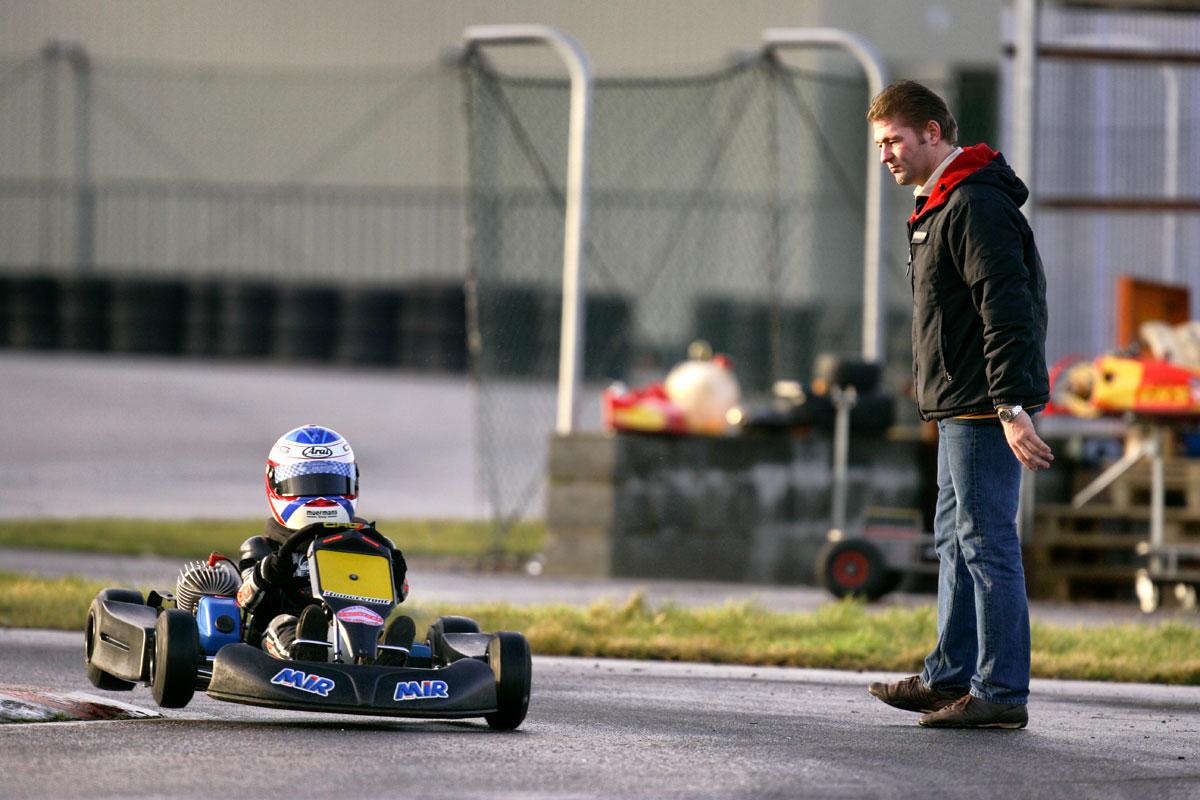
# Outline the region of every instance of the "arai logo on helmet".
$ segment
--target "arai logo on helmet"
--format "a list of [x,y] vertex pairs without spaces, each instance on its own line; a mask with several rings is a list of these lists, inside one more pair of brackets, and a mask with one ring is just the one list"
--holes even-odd
[[327,458],[333,456],[333,451],[327,447],[314,445],[304,448],[301,453],[302,456],[308,458]]

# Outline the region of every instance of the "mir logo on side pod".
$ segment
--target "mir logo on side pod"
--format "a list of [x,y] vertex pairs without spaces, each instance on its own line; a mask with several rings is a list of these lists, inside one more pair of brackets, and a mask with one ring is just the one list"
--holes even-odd
[[314,674],[308,674],[302,671],[284,668],[271,679],[271,683],[284,686],[290,686],[299,690],[327,697],[329,693],[336,685],[334,680]]
[[394,694],[394,700],[403,701],[424,698],[449,698],[448,687],[446,681],[436,680],[430,681],[401,681],[397,683]]

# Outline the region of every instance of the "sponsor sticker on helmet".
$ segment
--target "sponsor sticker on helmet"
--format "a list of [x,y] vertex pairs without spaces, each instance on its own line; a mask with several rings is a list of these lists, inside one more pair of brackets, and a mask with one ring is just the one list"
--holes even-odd
[[271,680],[272,684],[291,687],[306,692],[316,694],[323,697],[327,697],[329,693],[337,685],[334,680],[315,674],[311,674],[289,668],[283,668]]
[[329,447],[313,445],[302,449],[301,456],[308,458],[327,458],[335,455]]
[[384,623],[383,617],[376,612],[363,606],[349,606],[335,613],[337,618],[345,622],[360,623],[378,627],[382,627]]

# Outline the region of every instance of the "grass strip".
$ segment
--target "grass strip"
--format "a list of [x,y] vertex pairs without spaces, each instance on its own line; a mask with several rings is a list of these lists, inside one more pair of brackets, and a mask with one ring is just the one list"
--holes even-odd
[[[421,632],[439,615],[455,614],[476,618],[484,630],[515,630],[524,633],[536,654],[843,669],[917,672],[934,641],[935,607],[870,609],[860,601],[832,602],[813,613],[777,613],[751,603],[733,603],[705,608],[651,607],[638,592],[622,604],[603,602],[585,608],[561,605],[531,607],[491,604],[430,607],[405,603],[402,610],[414,618]],[[1033,673],[1035,677],[1200,685],[1200,628],[1172,622],[1153,627],[1128,624],[1070,627],[1033,624]],[[76,578],[44,579],[0,572],[0,626],[83,630],[90,601],[105,584]]]
[[[214,550],[235,558],[242,541],[263,531],[264,520],[154,520],[107,518],[51,519],[17,519],[0,521],[0,546],[56,549],[124,554],[149,554],[194,559],[204,557]],[[542,523],[520,522],[499,536],[494,522],[469,520],[398,520],[378,522],[378,529],[392,540],[408,557],[478,557],[496,548],[509,555],[532,554],[542,549],[545,532]]]

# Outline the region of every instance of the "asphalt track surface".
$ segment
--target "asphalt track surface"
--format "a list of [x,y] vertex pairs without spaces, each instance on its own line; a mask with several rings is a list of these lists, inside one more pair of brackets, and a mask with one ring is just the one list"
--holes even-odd
[[[185,709],[163,710],[163,719],[0,725],[0,770],[5,798],[213,797],[702,798],[1196,798],[1200,792],[1200,689],[1034,680],[1030,727],[1023,731],[938,731],[917,727],[916,715],[891,709],[866,695],[866,684],[887,674],[535,657],[532,702],[527,720],[516,732],[492,733],[482,721],[423,721],[278,711],[218,702],[200,694]],[[4,682],[82,690],[154,709],[148,688],[112,694],[93,689],[83,676],[81,634],[43,631],[0,630],[0,660]]]
[[[278,711],[224,703],[199,695],[183,710],[158,710],[147,687],[128,693],[97,691],[83,676],[81,633],[0,629],[0,685],[86,692],[161,712],[162,720],[0,724],[0,765],[5,797],[60,797],[70,785],[87,797],[204,797],[253,794],[260,797],[409,796],[481,798],[776,798],[1041,797],[1200,798],[1200,688],[1034,680],[1030,727],[1023,731],[932,731],[916,726],[916,715],[888,708],[865,693],[870,680],[904,677],[897,674],[536,657],[530,716],[516,733],[494,733],[480,720],[439,722]],[[829,598],[813,589],[670,581],[626,582],[435,571],[414,564],[414,582],[427,602],[473,602],[505,597],[514,603],[618,601],[641,588],[650,602],[694,605],[750,599],[775,610],[814,608]],[[179,565],[173,558],[134,558],[2,549],[2,568],[43,575],[84,574],[120,585],[167,585]],[[1033,605],[1033,617],[1064,623],[1144,619],[1129,609]],[[894,595],[891,603],[929,603],[928,595]]]
[[[619,798],[1200,797],[1200,688],[1035,680],[1027,731],[941,731],[920,729],[915,715],[888,708],[865,693],[867,683],[900,675],[536,657],[530,716],[517,732],[493,733],[480,721],[436,722],[276,711],[218,702],[203,695],[157,720],[0,725],[0,795],[6,797],[303,797]],[[0,451],[4,516],[122,514],[141,516],[197,516],[197,503],[242,517],[261,514],[262,431],[318,420],[338,428],[376,463],[377,514],[471,516],[452,510],[480,510],[473,496],[469,390],[461,381],[365,372],[340,374],[336,391],[312,393],[308,370],[21,354],[0,356],[0,410],[8,423]],[[481,599],[535,602],[546,595],[581,603],[646,587],[649,600],[693,604],[752,598],[770,608],[804,608],[825,598],[813,589],[668,582],[596,582],[440,573],[414,565],[414,596],[457,602]],[[148,688],[110,694],[92,688],[83,673],[81,633],[0,629],[0,684],[86,692],[154,708]],[[1,551],[0,567],[52,574],[82,573],[123,582],[171,582],[177,563],[86,556],[85,567],[39,551]],[[1086,622],[1136,614],[1131,610],[1034,607],[1034,616],[1056,614]],[[897,595],[890,602],[930,602],[928,597]]]
[[377,517],[479,517],[485,512],[476,492],[475,440],[471,391],[466,378],[367,369],[157,358],[0,351],[0,417],[5,423],[0,444],[0,516],[121,516],[163,518],[248,518],[267,514],[262,474],[268,451],[276,438],[295,426],[315,422],[335,428],[352,443],[363,472],[364,512]]
[[[359,511],[370,518],[479,518],[491,515],[480,470],[477,396],[466,376],[315,364],[295,364],[0,350],[0,421],[0,517],[252,518],[268,514],[262,476],[270,446],[287,430],[311,422],[335,428],[352,443],[363,478]],[[490,396],[507,410],[490,432],[490,446],[504,449],[511,464],[534,465],[545,459],[548,432],[553,428],[554,384],[493,384]],[[586,387],[581,424],[599,426],[599,389]]]

